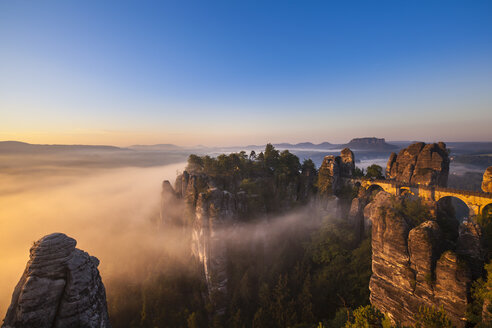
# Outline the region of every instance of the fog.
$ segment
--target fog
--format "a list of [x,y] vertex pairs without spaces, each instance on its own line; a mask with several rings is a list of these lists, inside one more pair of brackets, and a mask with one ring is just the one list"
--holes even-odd
[[99,267],[104,282],[116,274],[131,274],[138,261],[145,261],[145,255],[167,248],[175,248],[182,251],[180,246],[167,236],[164,243],[164,236],[157,231],[151,221],[158,218],[161,184],[163,179],[174,181],[177,172],[185,167],[185,162],[158,167],[146,168],[125,168],[99,169],[55,167],[42,167],[33,171],[13,172],[0,171],[0,220],[0,316],[3,318],[11,298],[12,292],[22,273],[29,258],[29,250],[33,242],[47,234],[55,232],[62,232],[76,239],[77,247],[102,260]]
[[[185,263],[190,254],[190,246],[182,228],[158,227],[162,180],[174,181],[177,173],[183,170],[187,163],[181,162],[158,167],[96,168],[83,166],[45,165],[23,165],[5,167],[0,172],[0,318],[4,317],[15,286],[21,276],[29,258],[29,250],[33,242],[50,233],[62,232],[77,240],[77,247],[100,259],[99,269],[109,296],[112,292],[111,281],[115,278],[130,282],[149,276],[149,270],[159,270],[170,264],[178,269],[180,257]],[[306,232],[318,226],[320,217],[312,205],[269,220],[258,220],[245,224],[238,224],[213,232],[217,238],[227,242],[234,241],[235,246],[246,247],[267,240],[273,243],[285,234],[293,231]],[[164,257],[168,262],[172,257],[173,263],[158,263]]]

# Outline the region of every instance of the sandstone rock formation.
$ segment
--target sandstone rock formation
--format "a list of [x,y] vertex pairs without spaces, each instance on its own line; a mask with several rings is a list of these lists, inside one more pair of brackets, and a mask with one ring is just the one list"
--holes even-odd
[[392,153],[388,161],[386,169],[386,178],[395,180],[407,184],[433,185],[446,187],[449,170],[449,160],[448,151],[445,144],[441,142],[430,144],[426,144],[422,142],[417,142],[401,150],[398,154]]
[[460,227],[460,236],[455,250],[444,250],[441,228],[432,217],[414,218],[407,217],[398,209],[404,206],[402,197],[395,197],[381,190],[364,209],[365,218],[372,221],[372,264],[373,274],[370,281],[371,303],[394,320],[405,325],[413,325],[420,306],[437,307],[443,306],[455,326],[466,327],[465,314],[469,299],[469,290],[472,280],[474,262],[478,265],[480,251],[480,233],[477,226],[470,222],[463,222]]
[[46,236],[35,242],[30,251],[30,259],[22,276],[14,291],[11,304],[8,310],[2,328],[23,328],[34,327],[38,328],[65,327],[110,327],[107,309],[105,289],[97,268],[99,263],[98,259],[81,250],[77,249],[75,240],[61,233],[56,233]]
[[488,167],[484,173],[483,178],[482,185],[482,189],[483,191],[488,193],[492,193],[492,166],[490,167]]
[[364,218],[364,210],[370,199],[369,194],[364,188],[360,188],[357,196],[352,200],[350,209],[348,215],[348,221],[354,228],[359,239],[363,239],[362,238],[364,234],[370,232],[370,222]]
[[[286,211],[297,205],[306,203],[315,193],[316,169],[305,167],[299,176],[288,179],[276,180],[272,177],[262,176],[247,180],[251,183],[264,189],[261,193],[243,190],[241,186],[241,180],[237,181],[232,177],[218,177],[206,175],[199,170],[185,171],[176,178],[174,190],[167,181],[163,185],[161,215],[163,219],[177,216],[172,212],[173,206],[169,206],[169,200],[177,199],[184,205],[181,209],[180,215],[191,229],[192,252],[202,263],[204,276],[210,295],[214,295],[215,300],[219,300],[227,291],[227,269],[228,237],[225,232],[241,222],[253,217],[257,218],[266,216],[270,213],[276,213]],[[225,305],[219,302],[215,304],[215,312],[219,314],[225,310]]]
[[321,195],[337,195],[340,191],[342,187],[342,183],[341,178],[351,178],[355,169],[354,153],[348,148],[344,148],[341,152],[340,156],[329,155],[324,157],[323,161],[319,169],[318,178],[318,189]]
[[344,148],[341,152],[340,159],[340,175],[343,177],[352,177],[355,169],[355,165],[354,156],[353,152],[348,148]]
[[324,157],[323,161],[319,169],[318,178],[318,190],[321,195],[330,195],[337,194],[339,190],[340,186],[340,157],[336,157],[333,155],[329,155]]
[[162,184],[161,198],[160,211],[160,220],[158,223],[158,228],[162,228],[169,225],[174,226],[179,226],[184,224],[183,219],[183,203],[179,198],[180,194],[177,194],[174,190],[169,181],[165,180]]

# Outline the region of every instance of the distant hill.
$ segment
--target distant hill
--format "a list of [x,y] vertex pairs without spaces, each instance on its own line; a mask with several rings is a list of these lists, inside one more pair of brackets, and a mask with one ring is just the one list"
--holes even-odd
[[179,150],[183,148],[173,144],[156,144],[154,145],[133,145],[127,148],[131,149],[147,151],[164,151]]
[[35,144],[31,144],[22,142],[14,141],[2,141],[0,144],[0,153],[41,153],[64,152],[97,151],[129,151],[125,148],[121,148],[113,146],[97,145],[55,145]]
[[353,150],[394,150],[398,148],[397,146],[387,143],[384,138],[366,137],[362,138],[354,138],[348,143],[342,146],[347,147]]
[[319,144],[315,144],[310,142],[304,142],[300,143],[294,144],[289,143],[285,143],[273,144],[275,148],[296,149],[332,149],[337,147],[337,145],[332,144],[328,142],[323,142]]

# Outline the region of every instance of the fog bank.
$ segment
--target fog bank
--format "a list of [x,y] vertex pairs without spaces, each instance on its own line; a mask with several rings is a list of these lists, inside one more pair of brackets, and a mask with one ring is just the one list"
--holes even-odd
[[77,247],[101,259],[100,270],[104,281],[117,274],[132,270],[132,263],[143,260],[146,254],[168,247],[178,246],[168,237],[165,243],[162,234],[158,233],[151,221],[157,219],[160,199],[161,183],[164,178],[173,182],[177,172],[185,167],[185,162],[158,167],[144,168],[92,169],[82,168],[67,172],[65,168],[61,167],[38,171],[34,174],[14,175],[0,172],[0,253],[0,315],[2,319],[10,302],[13,290],[21,275],[29,258],[29,250],[33,242],[47,234],[55,232],[62,232],[76,239],[78,243]]

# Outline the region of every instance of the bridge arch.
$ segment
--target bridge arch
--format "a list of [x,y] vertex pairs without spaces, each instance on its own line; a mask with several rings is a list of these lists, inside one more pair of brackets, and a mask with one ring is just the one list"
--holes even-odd
[[371,194],[375,194],[380,191],[384,191],[384,188],[378,184],[374,183],[367,187],[367,191]]
[[445,196],[436,199],[437,203],[438,212],[448,217],[454,217],[458,222],[462,222],[466,219],[474,215],[473,209],[462,199],[458,197],[449,195]]

